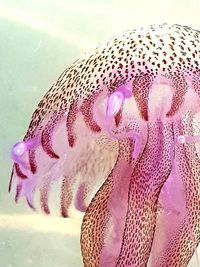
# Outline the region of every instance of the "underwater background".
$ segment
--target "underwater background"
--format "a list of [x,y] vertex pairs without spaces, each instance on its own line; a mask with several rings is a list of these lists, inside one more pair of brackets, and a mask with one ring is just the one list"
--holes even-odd
[[[199,12],[200,8],[200,0],[137,1],[85,0],[74,1],[66,0],[31,0],[0,0],[0,7],[0,267],[55,267],[82,267],[82,262],[79,243],[79,237],[82,214],[72,211],[70,220],[59,218],[55,207],[55,214],[49,217],[31,211],[22,199],[17,206],[14,202],[14,194],[8,194],[8,185],[12,163],[10,156],[10,150],[13,144],[22,139],[27,128],[33,111],[41,98],[67,66],[77,59],[85,52],[93,48],[111,36],[129,28],[156,23],[177,23],[190,26],[200,30]],[[194,256],[189,266],[198,266]]]

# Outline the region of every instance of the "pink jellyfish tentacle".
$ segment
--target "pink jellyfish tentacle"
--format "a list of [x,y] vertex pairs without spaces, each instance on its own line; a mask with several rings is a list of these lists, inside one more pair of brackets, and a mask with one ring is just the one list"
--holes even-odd
[[88,191],[87,183],[82,182],[82,183],[79,184],[75,199],[75,208],[80,211],[83,212],[85,212],[87,208],[87,205],[85,203],[85,199],[87,195]]
[[101,131],[101,129],[100,127],[94,119],[93,114],[94,105],[96,100],[101,93],[103,91],[99,89],[98,92],[94,93],[93,95],[88,98],[84,99],[82,104],[80,110],[81,111],[85,122],[89,129],[93,132],[97,133]]
[[61,209],[60,207],[60,212],[62,217],[67,218],[69,217],[69,208],[72,202],[73,196],[73,192],[72,188],[73,182],[74,180],[69,179],[69,177],[64,176],[62,183],[61,192],[60,203]]
[[31,171],[34,175],[37,171],[37,165],[36,158],[35,149],[30,150],[32,149],[30,149],[28,153],[30,168]]
[[180,108],[182,105],[184,101],[186,92],[187,92],[188,86],[187,82],[184,76],[179,74],[179,75],[174,76],[174,74],[171,79],[171,85],[173,93],[172,101],[170,109],[166,114],[167,117],[170,117],[176,114],[176,113]]
[[77,182],[75,186],[75,190],[76,192],[74,196],[74,205],[77,210],[84,212],[88,206],[94,194],[102,184],[108,176],[114,165],[116,161],[118,148],[118,144],[116,142],[112,142],[112,149],[114,150],[109,151],[107,147],[101,146],[101,142],[99,139],[99,145],[95,142],[92,146],[88,145],[83,154],[79,158],[79,164]]
[[196,92],[199,97],[200,97],[200,70],[196,70],[193,74],[191,85],[191,86],[195,92]]
[[139,155],[141,151],[142,137],[140,133],[135,131],[129,131],[121,133],[113,133],[112,129],[111,128],[113,118],[114,118],[116,122],[116,118],[117,114],[120,114],[124,104],[125,100],[132,97],[132,93],[129,87],[125,85],[121,85],[117,90],[108,97],[107,107],[106,114],[106,129],[108,133],[111,138],[119,140],[125,138],[130,138],[134,140],[135,142],[134,149],[132,153],[132,157],[136,160]]
[[[195,155],[195,162],[197,166],[200,165],[200,162],[199,157],[197,154],[196,148],[195,145],[196,143],[200,143],[200,135],[192,135],[193,133],[192,124],[192,114],[189,114],[188,119],[187,117],[186,125],[183,125],[183,131],[186,131],[187,133],[187,135],[183,135],[179,135],[177,138],[177,143],[180,145],[185,145],[186,147],[185,151],[190,150],[188,151],[194,150],[192,151]],[[190,237],[192,242],[193,252],[196,251],[197,246],[199,242],[199,240],[197,244],[197,238],[196,240],[195,235],[192,230],[193,226],[192,222],[191,224],[191,219],[189,219],[189,214],[186,214],[186,224],[188,225],[189,229]],[[192,150],[190,145],[194,146],[193,147]],[[189,148],[188,150],[188,146],[190,146]],[[186,204],[186,208],[187,210],[187,206]],[[192,134],[190,135],[188,135],[188,134]],[[190,159],[189,156],[188,158]],[[200,228],[200,223],[199,226]],[[187,157],[187,154],[186,155]],[[187,202],[187,199],[186,200]]]
[[15,201],[17,203],[19,198],[22,187],[22,185],[21,184],[17,184],[16,188]]
[[53,133],[57,123],[63,116],[64,112],[62,109],[60,113],[59,111],[55,116],[54,114],[46,124],[42,132],[41,137],[41,144],[43,149],[50,158],[59,159],[59,155],[56,154],[56,153],[53,149],[52,143]]
[[[67,119],[69,119],[71,114],[69,112],[69,104],[65,103],[61,105],[57,108],[58,109],[53,111],[50,117],[43,127],[41,133],[40,141],[43,149],[50,158],[54,159],[58,159],[61,157],[54,151],[52,142],[53,140],[53,136],[56,128],[61,121],[65,116],[67,113]],[[76,113],[79,111],[76,108],[75,113],[75,114],[73,114],[76,120]]]
[[141,74],[136,76],[133,81],[132,84],[133,95],[135,99],[139,110],[142,118],[143,119],[146,121],[148,121],[148,107],[149,93],[153,83],[153,75],[151,75],[147,73],[143,73]]
[[[86,172],[82,172],[83,166],[87,166],[88,162],[87,163],[87,158],[85,154],[81,155],[80,154],[79,164],[77,164],[75,170],[71,173],[65,173],[63,178],[61,190],[60,207],[61,216],[64,217],[69,217],[69,209],[71,205],[73,200],[74,200],[74,207],[78,210],[82,212],[85,212],[87,206],[85,203],[85,198],[87,194],[87,188],[88,186],[86,182],[84,182],[85,175],[87,176],[88,174],[86,170]],[[81,179],[79,179],[79,176],[81,176]]]
[[[119,140],[119,152],[117,160],[113,169],[106,180],[95,195],[86,211],[82,224],[81,231],[81,247],[83,258],[84,266],[110,266],[116,261],[118,253],[119,253],[123,229],[123,225],[125,220],[126,207],[128,192],[128,186],[130,181],[132,170],[134,167],[134,163],[131,156],[133,145],[131,140],[122,139],[124,140]],[[111,227],[115,233],[113,233],[113,238],[116,234],[118,236],[115,240],[111,237],[110,242],[107,236]],[[113,221],[114,229],[110,224],[111,220]],[[121,223],[117,223],[119,218]],[[110,245],[109,243],[113,244],[114,248]],[[109,254],[107,250],[111,251],[109,256]]]
[[148,122],[148,137],[146,145],[133,171],[129,187],[128,206],[126,217],[126,222],[123,235],[123,240],[120,252],[116,266],[146,266],[148,261],[154,236],[154,234],[156,223],[156,217],[158,198],[162,187],[171,172],[171,164],[168,162],[170,157],[169,152],[170,148],[169,144],[173,141],[172,123],[164,123],[159,120],[157,122]]
[[77,116],[78,108],[77,104],[78,105],[77,101],[73,101],[70,106],[70,109],[69,109],[66,121],[67,136],[68,142],[70,147],[73,147],[75,144],[76,139],[76,135],[74,131],[74,124],[76,120]]
[[[77,136],[75,130],[75,124],[79,113],[83,113],[83,118],[87,127],[93,132],[98,132],[101,130],[93,118],[93,107],[94,103],[100,92],[97,93],[97,94],[89,97],[82,101],[81,107],[79,104],[79,100],[77,99],[71,102],[70,108],[65,113],[66,117],[65,124],[66,122],[67,137],[68,143],[70,148],[74,148],[76,144],[77,140]],[[61,216],[65,217],[69,217],[69,208],[72,203],[74,193],[75,195],[74,188],[74,184],[77,180],[76,176],[81,167],[78,164],[74,171],[69,174],[64,174],[63,182],[61,189],[61,197],[60,202],[61,208],[60,213],[61,211]],[[43,148],[50,157],[57,159],[59,158],[55,153],[52,148],[51,138],[53,130],[55,126],[54,120],[48,125],[47,123],[47,130],[43,129],[47,135],[47,143]],[[48,194],[49,190],[47,191],[45,187],[41,192],[41,206],[43,210],[46,214],[50,213],[48,206]],[[75,206],[78,210],[85,211],[87,206],[83,207],[84,203],[84,199],[80,199],[84,190],[80,190],[81,183],[76,194],[76,195],[79,200],[79,204],[75,201]],[[59,120],[56,117],[62,117],[63,111],[61,115],[57,114],[55,118],[55,122]],[[66,156],[67,159],[67,153]]]
[[185,208],[184,215],[176,227],[176,231],[172,232],[170,236],[167,237],[167,241],[165,247],[161,252],[159,257],[157,257],[155,266],[177,266],[177,263],[182,266],[185,267],[187,266],[192,256],[196,249],[200,239],[200,225],[198,215],[200,212],[199,204],[200,202],[200,187],[199,182],[200,162],[199,157],[196,150],[195,142],[199,142],[199,137],[192,136],[193,132],[191,120],[193,118],[190,116],[184,123],[180,121],[179,123],[177,122],[174,126],[174,131],[176,136],[177,142],[175,146],[175,154],[174,156],[176,161],[175,165],[176,171],[173,177],[175,180],[177,175],[182,181],[185,193]]
[[42,211],[47,215],[51,214],[50,213],[49,204],[48,205],[49,199],[49,193],[51,188],[51,184],[48,180],[50,179],[47,178],[44,185],[40,188],[40,203]]
[[89,95],[83,99],[80,108],[78,108],[78,100],[74,100],[71,104],[69,110],[66,121],[67,133],[69,146],[72,147],[75,145],[76,137],[76,135],[74,131],[74,125],[76,121],[78,112],[80,111],[82,113],[84,121],[86,125],[91,131],[95,133],[99,133],[101,130],[100,126],[98,125],[93,116],[93,110],[95,102],[98,97],[101,93],[102,92],[100,89],[95,93],[92,94],[94,95]]

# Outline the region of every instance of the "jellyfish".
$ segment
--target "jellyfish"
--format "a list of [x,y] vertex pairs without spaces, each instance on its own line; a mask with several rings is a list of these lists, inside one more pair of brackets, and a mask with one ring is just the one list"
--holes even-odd
[[[51,214],[49,200],[54,184],[61,180],[59,198],[60,214],[64,217],[70,217],[69,207],[73,206],[84,214],[81,230],[81,248],[84,267],[91,267],[161,267],[182,267],[187,266],[198,245],[200,238],[200,122],[200,32],[188,26],[161,24],[126,31],[112,38],[75,62],[65,70],[39,103],[33,115],[25,137],[13,146],[11,153],[14,163],[9,188],[16,190],[15,201],[22,197],[26,199],[29,206],[34,210],[42,209],[46,214]],[[35,205],[35,193],[38,193],[40,205]]]

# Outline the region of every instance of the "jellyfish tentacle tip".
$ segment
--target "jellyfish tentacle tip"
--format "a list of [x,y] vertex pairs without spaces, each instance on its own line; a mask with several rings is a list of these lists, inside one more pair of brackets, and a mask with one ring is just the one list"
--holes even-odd
[[36,211],[36,209],[34,205],[32,199],[31,201],[28,197],[26,198],[28,206],[34,211]]
[[137,160],[139,156],[139,155],[141,152],[142,141],[142,137],[141,134],[134,132],[132,132],[133,138],[133,139],[135,142],[134,147],[132,153],[132,158],[133,160]]

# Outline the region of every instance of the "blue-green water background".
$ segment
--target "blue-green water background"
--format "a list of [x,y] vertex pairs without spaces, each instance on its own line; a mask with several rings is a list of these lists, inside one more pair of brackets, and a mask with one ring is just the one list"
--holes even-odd
[[[8,195],[7,190],[11,166],[10,149],[14,143],[22,138],[28,125],[32,113],[40,99],[64,69],[86,51],[94,47],[101,41],[123,30],[141,25],[164,22],[185,24],[200,29],[199,11],[200,7],[200,0],[169,0],[163,1],[125,0],[121,1],[107,0],[74,0],[57,0],[34,0],[30,1],[26,0],[0,0],[0,7],[0,183],[0,267],[77,267],[82,266],[79,243],[80,216],[68,221],[55,218],[46,218],[32,213],[23,202],[17,205],[14,204],[13,195]],[[194,258],[190,266],[197,266]]]

